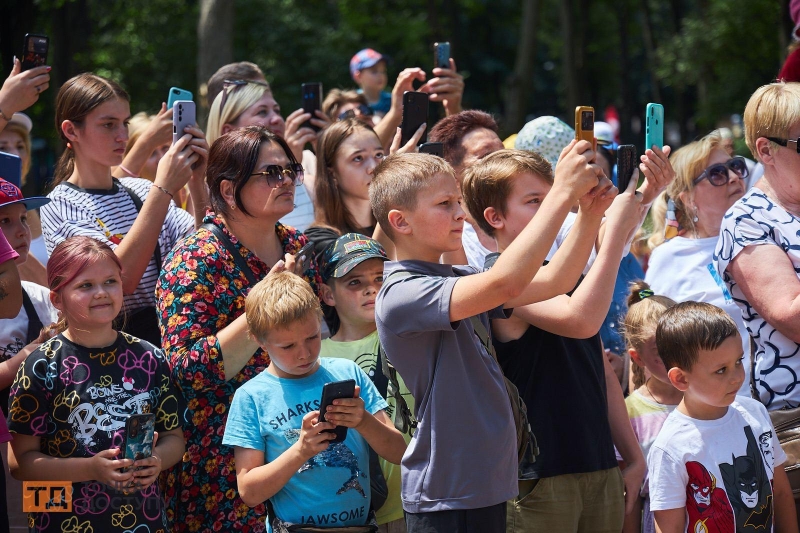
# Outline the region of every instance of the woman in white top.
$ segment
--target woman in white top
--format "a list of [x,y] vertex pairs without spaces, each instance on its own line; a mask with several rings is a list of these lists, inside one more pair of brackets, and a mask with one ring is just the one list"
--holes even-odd
[[669,158],[677,177],[653,206],[654,233],[650,239],[652,250],[645,279],[655,293],[666,296],[678,302],[693,301],[710,303],[724,309],[735,321],[742,337],[747,377],[739,393],[749,396],[749,336],[740,312],[717,271],[713,256],[723,218],[727,210],[744,195],[748,170],[744,157],[732,157],[723,149],[721,136],[715,132],[679,149]]
[[296,159],[302,163],[305,175],[303,184],[296,184],[294,210],[279,221],[284,225],[290,226],[302,232],[315,220],[314,212],[313,193],[315,180],[316,158],[313,152],[303,149],[308,142],[316,146],[317,133],[308,126],[309,122],[321,130],[331,122],[322,111],[317,111],[317,117],[312,117],[301,109],[296,110],[284,120],[280,107],[273,95],[269,84],[262,80],[224,80],[223,90],[215,97],[210,109],[207,130],[209,144],[228,132],[248,126],[261,126],[286,140]]
[[59,90],[56,102],[56,124],[67,147],[56,167],[49,203],[40,209],[44,237],[49,252],[69,236],[84,235],[109,244],[121,261],[124,302],[120,328],[130,334],[160,346],[161,340],[155,308],[155,284],[161,268],[161,261],[181,238],[194,231],[197,220],[173,203],[174,195],[188,183],[195,212],[202,219],[208,199],[204,178],[208,149],[203,133],[195,127],[186,127],[183,135],[167,152],[159,163],[154,183],[138,178],[114,178],[110,170],[122,162],[128,138],[127,123],[130,118],[129,96],[113,81],[85,72],[69,80]]

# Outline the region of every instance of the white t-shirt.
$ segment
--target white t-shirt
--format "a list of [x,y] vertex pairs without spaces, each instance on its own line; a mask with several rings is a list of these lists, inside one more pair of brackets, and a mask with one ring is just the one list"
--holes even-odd
[[688,417],[676,409],[669,415],[650,451],[647,462],[650,473],[650,508],[654,511],[686,507],[687,516],[687,533],[704,532],[748,532],[771,533],[773,523],[772,490],[771,484],[775,465],[781,466],[787,458],[780,445],[765,407],[757,401],[749,398],[737,397],[723,417],[716,420],[699,420]]
[[779,246],[789,258],[796,272],[800,272],[800,219],[787,212],[757,187],[749,191],[730,208],[723,219],[721,231],[714,255],[716,265],[741,313],[743,321],[756,343],[756,356],[755,370],[756,382],[761,401],[771,410],[797,406],[800,401],[800,383],[797,377],[800,373],[800,345],[785,336],[762,318],[750,304],[727,269],[731,261],[748,246],[768,245]]
[[39,237],[32,239],[30,244],[29,251],[32,255],[46,267],[49,257],[43,235],[40,235]]
[[[111,190],[94,190],[84,189],[67,182],[59,184],[48,196],[52,201],[40,208],[43,235],[50,255],[59,243],[70,237],[78,235],[87,236],[103,242],[115,249],[130,230],[138,214],[134,203],[125,190],[119,187],[116,180]],[[158,238],[162,261],[179,240],[194,231],[195,218],[171,202]],[[141,250],[152,257],[134,293],[123,297],[126,311],[131,312],[147,307],[155,306],[155,285],[162,266],[155,263],[153,250]],[[119,181],[139,196],[144,204],[152,185],[148,180],[137,178],[121,178]]]
[[745,369],[746,378],[740,390],[740,394],[750,397],[750,348],[749,333],[746,328],[740,311],[722,279],[717,272],[713,256],[718,239],[714,237],[698,239],[676,237],[655,248],[650,257],[645,280],[656,294],[666,296],[678,302],[693,301],[709,303],[721,308],[733,318],[741,335],[744,358],[743,365]]
[[[26,338],[29,321],[24,305],[15,318],[0,320],[0,361],[5,361],[17,354],[27,343]],[[45,326],[58,321],[57,311],[52,305],[49,299],[50,289],[28,281],[22,281],[22,287],[30,299],[41,323]]]

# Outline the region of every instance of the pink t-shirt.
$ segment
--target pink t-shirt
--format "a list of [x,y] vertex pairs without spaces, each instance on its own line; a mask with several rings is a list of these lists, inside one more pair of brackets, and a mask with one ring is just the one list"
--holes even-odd
[[[0,232],[0,264],[5,263],[6,261],[15,259],[18,257],[18,253],[12,249],[1,230]],[[0,443],[10,442],[12,438],[8,430],[6,421],[1,410],[0,413]]]

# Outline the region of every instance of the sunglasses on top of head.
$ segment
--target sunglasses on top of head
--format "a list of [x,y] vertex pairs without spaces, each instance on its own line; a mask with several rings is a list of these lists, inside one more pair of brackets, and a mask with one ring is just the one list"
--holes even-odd
[[265,86],[269,90],[270,87],[268,83],[263,81],[257,80],[225,79],[223,82],[223,96],[219,110],[220,115],[221,115],[227,101],[229,94],[242,86],[250,84]]
[[724,163],[717,163],[706,168],[693,182],[695,185],[707,178],[710,183],[715,186],[722,186],[727,184],[730,180],[729,170],[737,174],[741,180],[749,177],[749,172],[744,158],[740,156],[732,158]]
[[292,163],[285,168],[279,165],[268,165],[265,170],[251,174],[251,176],[260,176],[264,177],[271,188],[275,188],[281,186],[285,180],[289,180],[296,186],[303,184],[304,180],[304,169],[301,163]]
[[364,104],[360,104],[357,108],[350,109],[338,115],[338,120],[344,120],[361,116],[372,116],[374,113],[372,109]]

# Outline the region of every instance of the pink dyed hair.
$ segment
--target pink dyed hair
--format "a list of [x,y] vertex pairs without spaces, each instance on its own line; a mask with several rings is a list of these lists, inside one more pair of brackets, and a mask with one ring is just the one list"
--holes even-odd
[[48,260],[47,269],[48,285],[51,291],[57,292],[74,279],[89,265],[102,258],[109,258],[122,270],[121,262],[108,245],[95,239],[84,236],[75,236],[67,239],[58,244]]

